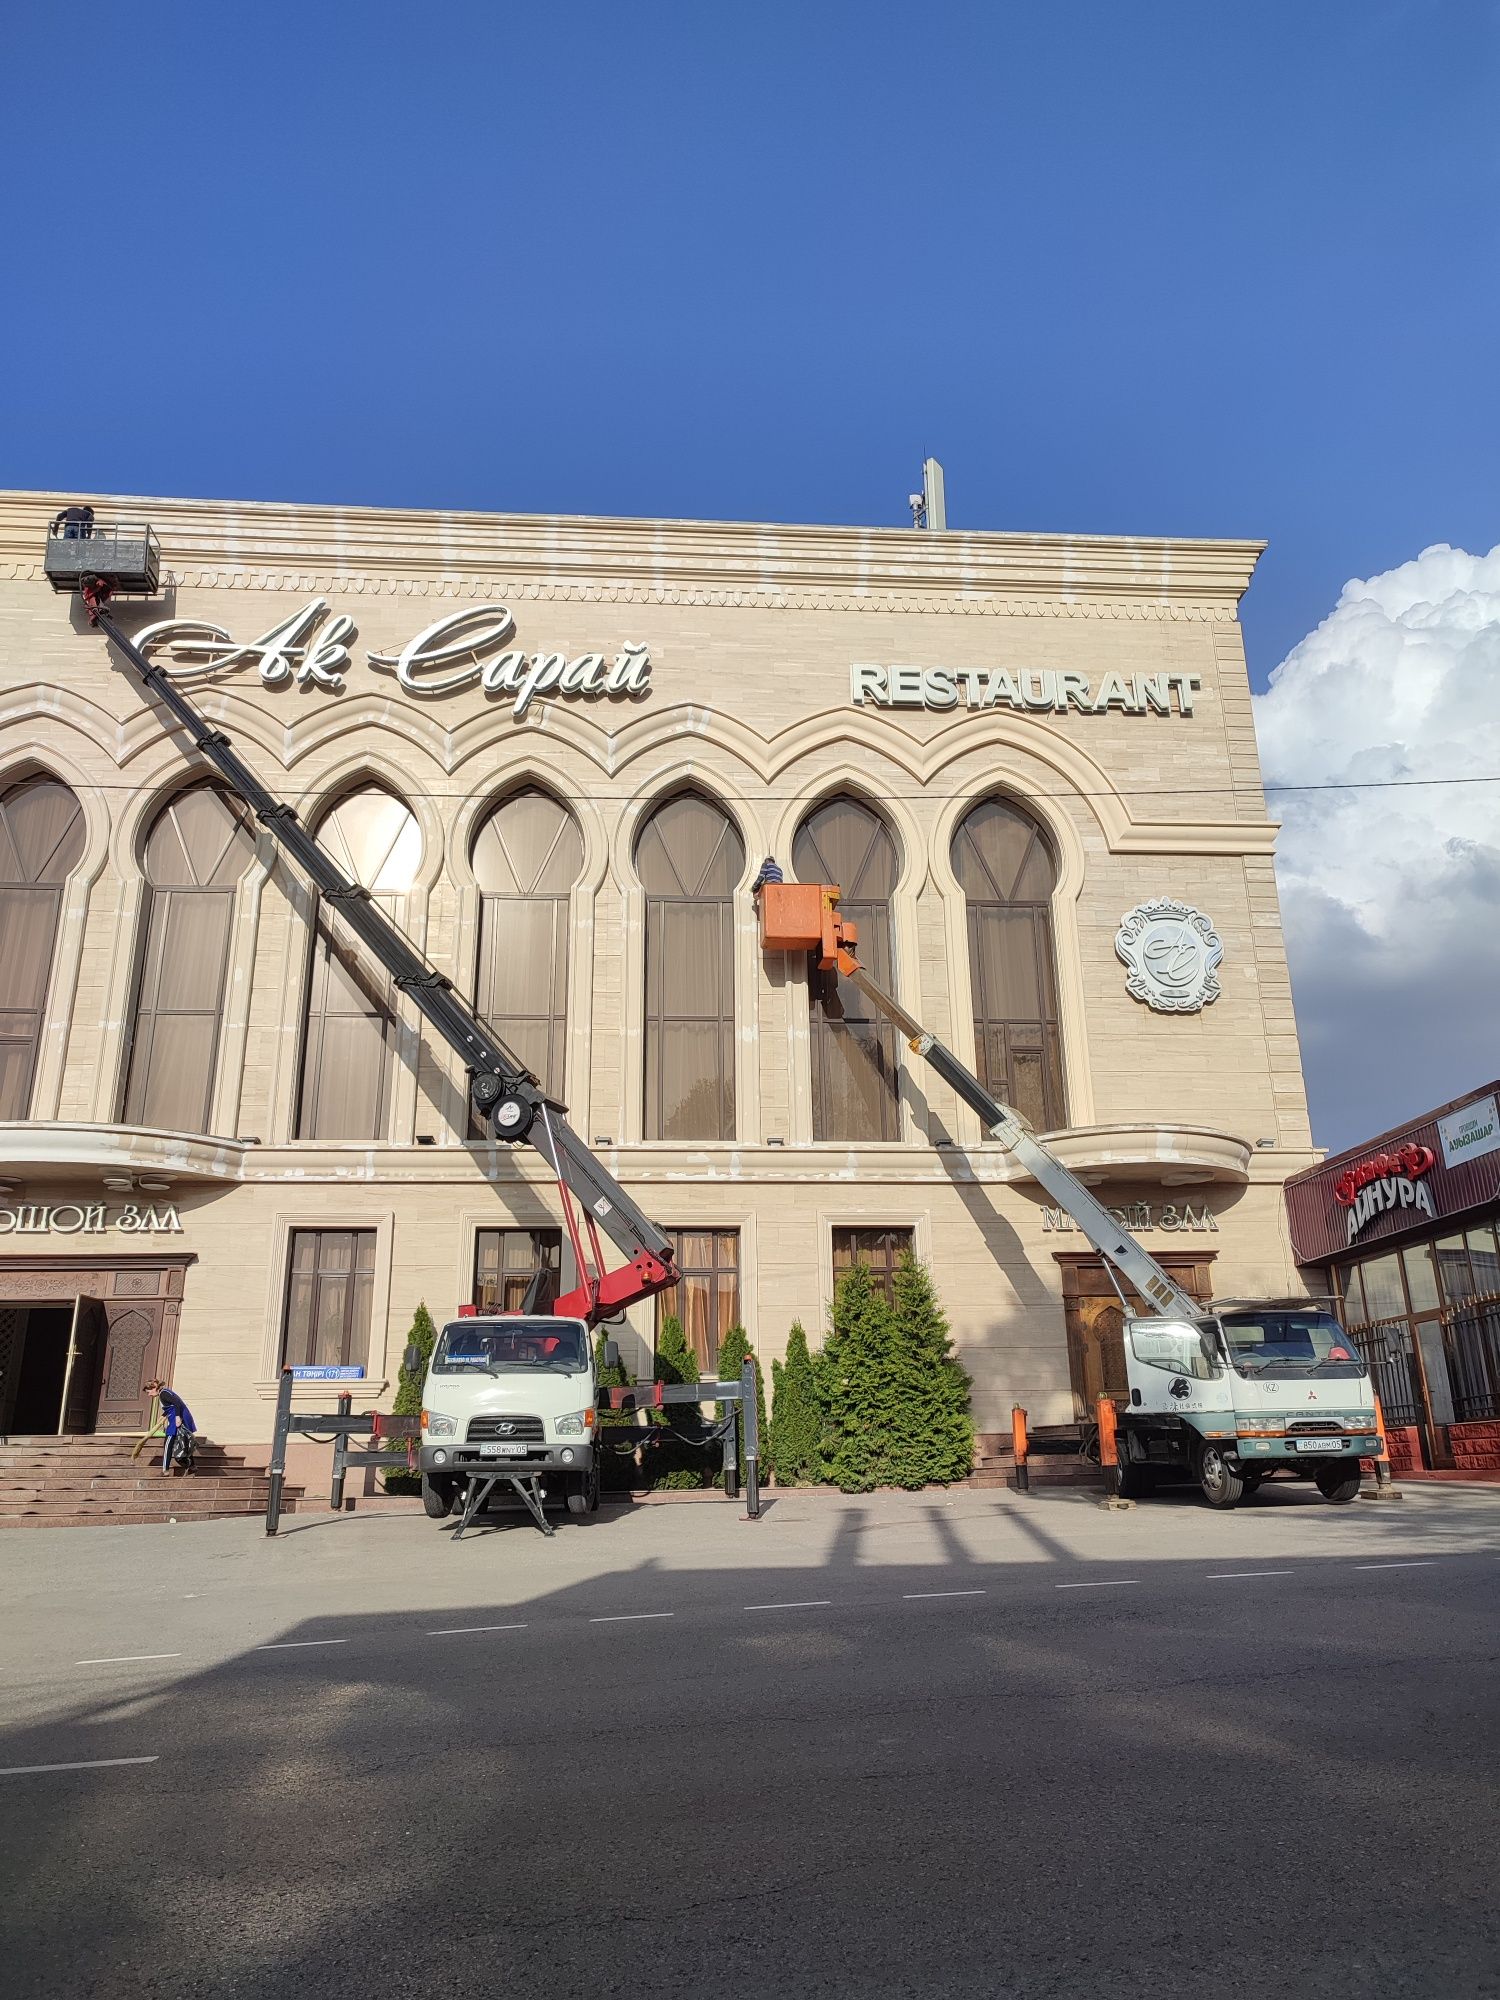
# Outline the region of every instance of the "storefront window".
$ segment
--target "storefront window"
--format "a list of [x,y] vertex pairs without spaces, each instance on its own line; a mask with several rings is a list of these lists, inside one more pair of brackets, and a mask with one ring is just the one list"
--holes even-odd
[[1368,1319],[1374,1321],[1405,1314],[1407,1309],[1405,1292],[1403,1287],[1399,1254],[1391,1252],[1362,1260],[1360,1267]]
[[1437,1309],[1440,1302],[1431,1246],[1423,1244],[1407,1248],[1401,1253],[1413,1312],[1420,1313]]
[[977,1068],[984,1087],[996,1098],[1017,1108],[1039,1130],[1054,1130],[1065,1122],[1051,915],[1055,876],[1051,854],[1039,827],[1017,807],[992,798],[967,813],[952,842],[952,864],[966,898]]
[[1495,1229],[1487,1224],[1467,1231],[1467,1240],[1476,1291],[1481,1296],[1500,1294],[1500,1250]]
[[292,1232],[289,1281],[283,1343],[284,1366],[367,1365],[375,1254],[375,1231],[300,1230]]
[[736,1230],[702,1231],[669,1230],[680,1275],[678,1284],[657,1296],[657,1331],[668,1315],[681,1319],[685,1335],[702,1371],[716,1369],[721,1338],[739,1320],[739,1234]]
[[144,864],[149,890],[145,913],[145,940],[133,1019],[124,1111],[125,1123],[196,1133],[209,1131],[220,1029],[226,992],[236,888],[255,853],[249,809],[223,787],[204,785],[180,794],[157,816],[145,845]]
[[883,1293],[888,1302],[894,1303],[894,1279],[902,1257],[913,1250],[913,1233],[911,1229],[898,1227],[881,1229],[834,1229],[832,1239],[834,1286],[843,1275],[857,1264],[869,1269],[875,1288]]
[[659,806],[646,823],[637,846],[636,865],[646,895],[645,1132],[646,1139],[717,1141],[734,1139],[736,1117],[734,1047],[735,1003],[733,947],[734,894],[744,874],[745,854],[740,836],[722,808],[696,793],[683,793]]
[[570,895],[582,868],[583,848],[579,824],[561,803],[538,788],[528,788],[504,801],[485,820],[475,840],[472,861],[481,899],[476,1011],[555,1094],[563,1094],[567,1017]]
[[1472,1297],[1475,1289],[1469,1262],[1468,1251],[1462,1234],[1455,1233],[1438,1240],[1435,1247],[1443,1294],[1446,1302],[1451,1305],[1458,1304]]
[[[893,1025],[879,1017],[857,986],[834,971],[818,971],[815,956],[810,962],[811,1050],[814,1139],[822,1141],[893,1141],[900,1137],[897,1038]],[[852,797],[828,800],[806,818],[796,835],[791,856],[798,881],[840,885],[840,913],[857,924],[859,958],[876,982],[888,989],[893,985],[891,898],[897,881],[897,853],[891,834],[873,809]]]
[[0,800],[0,1119],[23,1119],[28,1116],[66,878],[82,857],[85,828],[78,800],[67,786],[48,776],[36,776],[17,785]]
[[1346,1325],[1363,1324],[1369,1316],[1366,1311],[1358,1263],[1351,1261],[1333,1266],[1333,1283],[1343,1308],[1342,1317]]
[[535,1230],[518,1228],[477,1231],[472,1300],[481,1313],[506,1313],[527,1311],[527,1294],[539,1272],[546,1277],[541,1297],[528,1308],[539,1313],[552,1312],[560,1287],[561,1231],[549,1229]]
[[[309,982],[297,1137],[307,1140],[380,1140],[387,1134],[390,1086],[397,1030],[394,992],[387,975],[325,906],[318,912]],[[407,805],[381,788],[368,785],[344,798],[323,821],[317,836],[352,880],[369,890],[399,924],[405,915],[400,900],[413,886],[423,853],[420,830]]]

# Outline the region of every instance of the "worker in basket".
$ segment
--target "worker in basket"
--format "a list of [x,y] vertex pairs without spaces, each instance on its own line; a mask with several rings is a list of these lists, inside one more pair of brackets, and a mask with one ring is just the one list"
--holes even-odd
[[166,1426],[162,1465],[163,1476],[169,1475],[175,1460],[184,1474],[192,1470],[195,1447],[196,1425],[186,1403],[175,1390],[158,1378],[146,1384],[146,1389],[158,1399]]

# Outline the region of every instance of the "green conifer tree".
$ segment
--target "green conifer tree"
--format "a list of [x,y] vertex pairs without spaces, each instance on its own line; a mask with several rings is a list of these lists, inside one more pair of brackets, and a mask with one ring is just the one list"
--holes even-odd
[[[668,1435],[657,1443],[647,1471],[655,1467],[654,1485],[671,1489],[696,1488],[712,1482],[711,1455],[692,1441],[703,1429],[696,1405],[680,1403],[665,1407],[657,1415]],[[654,1379],[665,1384],[696,1384],[701,1378],[696,1356],[687,1341],[680,1318],[670,1314],[662,1319],[654,1361]]]
[[[437,1331],[427,1306],[422,1301],[417,1308],[405,1345],[414,1345],[420,1350],[420,1359],[415,1369],[408,1371],[403,1358],[392,1408],[392,1414],[413,1417],[420,1415],[428,1365],[436,1341]],[[421,1491],[420,1475],[414,1471],[390,1469],[384,1475],[384,1491],[396,1494],[417,1494]]]
[[974,1427],[969,1404],[970,1379],[954,1356],[948,1321],[939,1301],[928,1268],[907,1251],[899,1263],[894,1279],[895,1361],[900,1388],[892,1407],[890,1432],[884,1454],[891,1482],[908,1488],[963,1479],[973,1468]]
[[[736,1324],[727,1330],[720,1344],[716,1373],[720,1381],[738,1380],[744,1360],[749,1357],[754,1361],[756,1388],[760,1477],[763,1483],[769,1480],[772,1466],[771,1438],[768,1426],[763,1375],[759,1358],[754,1354],[743,1326]],[[733,1405],[739,1426],[737,1458],[743,1487],[745,1462],[743,1416],[738,1404]],[[730,1406],[720,1402],[717,1406],[717,1420],[722,1423]],[[715,1476],[715,1484],[723,1486],[724,1477],[721,1465]]]
[[804,1328],[799,1320],[791,1327],[785,1362],[773,1361],[773,1398],[771,1416],[771,1457],[778,1487],[814,1483],[821,1477],[820,1445],[823,1423],[817,1382]]
[[833,1305],[831,1331],[818,1359],[817,1374],[823,1413],[822,1457],[828,1477],[845,1492],[863,1492],[894,1481],[895,1467],[890,1455],[906,1373],[898,1342],[895,1313],[865,1267],[857,1264],[837,1283]]

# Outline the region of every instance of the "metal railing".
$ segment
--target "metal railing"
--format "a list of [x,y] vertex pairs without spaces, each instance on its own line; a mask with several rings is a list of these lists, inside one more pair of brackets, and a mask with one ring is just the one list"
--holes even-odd
[[1445,1310],[1440,1317],[1455,1418],[1459,1422],[1485,1421],[1500,1418],[1500,1294],[1473,1298]]
[[1409,1322],[1403,1317],[1345,1327],[1370,1373],[1387,1425],[1418,1426],[1424,1422],[1424,1409],[1412,1353],[1412,1334]]

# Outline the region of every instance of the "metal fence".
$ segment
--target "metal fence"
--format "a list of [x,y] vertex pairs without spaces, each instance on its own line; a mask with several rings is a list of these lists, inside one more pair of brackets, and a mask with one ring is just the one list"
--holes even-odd
[[1455,1416],[1457,1422],[1485,1421],[1500,1418],[1500,1295],[1490,1295],[1466,1301],[1443,1312],[1441,1321]]
[[1413,1351],[1413,1339],[1410,1323],[1403,1317],[1347,1327],[1347,1331],[1368,1368],[1388,1425],[1413,1426],[1424,1423],[1424,1411]]

